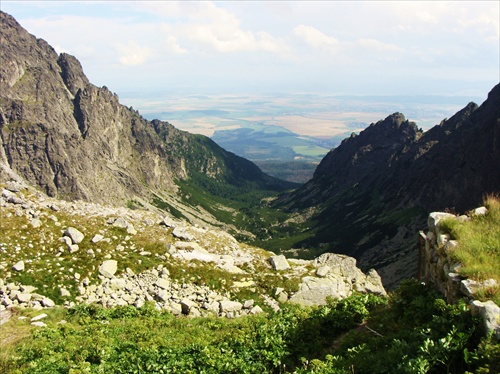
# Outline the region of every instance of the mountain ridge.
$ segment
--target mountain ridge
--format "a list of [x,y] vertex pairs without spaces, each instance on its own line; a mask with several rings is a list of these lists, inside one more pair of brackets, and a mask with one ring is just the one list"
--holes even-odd
[[209,139],[184,132],[163,121],[147,121],[136,111],[120,104],[118,96],[104,86],[99,88],[91,84],[83,71],[81,64],[75,57],[65,53],[58,55],[48,43],[31,35],[18,24],[13,17],[1,12],[2,33],[1,37],[2,59],[0,74],[0,130],[2,142],[2,163],[4,172],[19,175],[51,196],[123,205],[130,201],[138,201],[143,205],[150,204],[153,198],[173,199],[179,188],[177,181],[189,181],[196,183],[199,175],[218,182],[222,181],[235,188],[251,188],[263,191],[279,191],[297,185],[266,176],[256,165],[221,148]]
[[296,215],[308,215],[309,237],[295,242],[295,248],[316,248],[315,256],[323,251],[348,254],[357,258],[362,268],[374,266],[381,274],[386,286],[390,287],[403,278],[415,275],[416,267],[416,244],[415,233],[424,226],[427,213],[448,209],[464,212],[480,204],[485,194],[494,194],[500,192],[500,84],[492,89],[482,106],[470,103],[450,118],[425,132],[418,129],[416,125],[406,120],[402,114],[394,113],[383,120],[371,125],[359,134],[346,139],[323,159],[315,173],[313,179],[297,190],[283,195],[274,203],[276,208],[283,209]]

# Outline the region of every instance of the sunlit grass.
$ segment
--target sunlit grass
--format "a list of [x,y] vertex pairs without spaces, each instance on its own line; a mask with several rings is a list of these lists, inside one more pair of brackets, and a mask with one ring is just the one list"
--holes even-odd
[[[470,221],[460,222],[456,220],[447,220],[439,227],[443,227],[451,233],[452,238],[457,240],[460,245],[450,254],[453,258],[462,264],[460,272],[463,275],[475,280],[482,281],[490,278],[495,279],[500,285],[500,199],[496,197],[487,197],[484,203],[488,209],[488,213],[483,216],[473,214]],[[484,298],[492,299],[498,304],[500,301],[500,286],[496,286],[482,292]]]

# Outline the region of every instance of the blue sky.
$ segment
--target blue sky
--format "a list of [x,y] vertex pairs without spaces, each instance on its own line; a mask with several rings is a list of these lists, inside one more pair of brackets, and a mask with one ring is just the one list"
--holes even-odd
[[434,94],[484,96],[500,79],[500,1],[452,1],[448,2],[378,1],[304,1],[286,2],[230,1],[226,2],[126,1],[1,1],[1,9],[15,17],[31,34],[44,39],[58,51],[71,53],[78,58],[91,82],[99,86],[105,85],[115,92],[139,91],[146,92],[162,91],[211,94],[232,93],[310,92],[363,95]]

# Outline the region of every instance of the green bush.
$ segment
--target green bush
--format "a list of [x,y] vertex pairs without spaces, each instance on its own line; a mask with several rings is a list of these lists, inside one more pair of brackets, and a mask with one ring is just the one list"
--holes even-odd
[[477,321],[472,318],[466,304],[449,305],[428,287],[413,281],[407,281],[387,298],[370,295],[353,295],[343,300],[329,300],[325,306],[309,308],[288,305],[278,312],[235,319],[211,318],[177,318],[170,314],[157,311],[151,303],[139,309],[128,307],[105,309],[95,305],[80,305],[66,312],[67,323],[63,325],[50,325],[43,329],[33,330],[30,337],[17,344],[12,354],[0,360],[0,371],[7,373],[291,373],[430,373],[499,372],[500,344],[492,339],[481,338]]

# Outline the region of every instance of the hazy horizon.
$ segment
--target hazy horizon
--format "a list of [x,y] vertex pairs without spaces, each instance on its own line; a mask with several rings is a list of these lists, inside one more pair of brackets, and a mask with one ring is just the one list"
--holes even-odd
[[45,40],[59,52],[67,52],[78,58],[91,82],[99,86],[104,85],[123,97],[128,92],[165,92],[181,94],[232,94],[311,93],[331,95],[432,95],[482,97],[500,80],[500,34],[499,30],[500,6],[496,1],[409,2],[405,1],[322,1],[270,2],[82,1],[3,1],[2,10],[14,16],[21,25],[37,37]]

